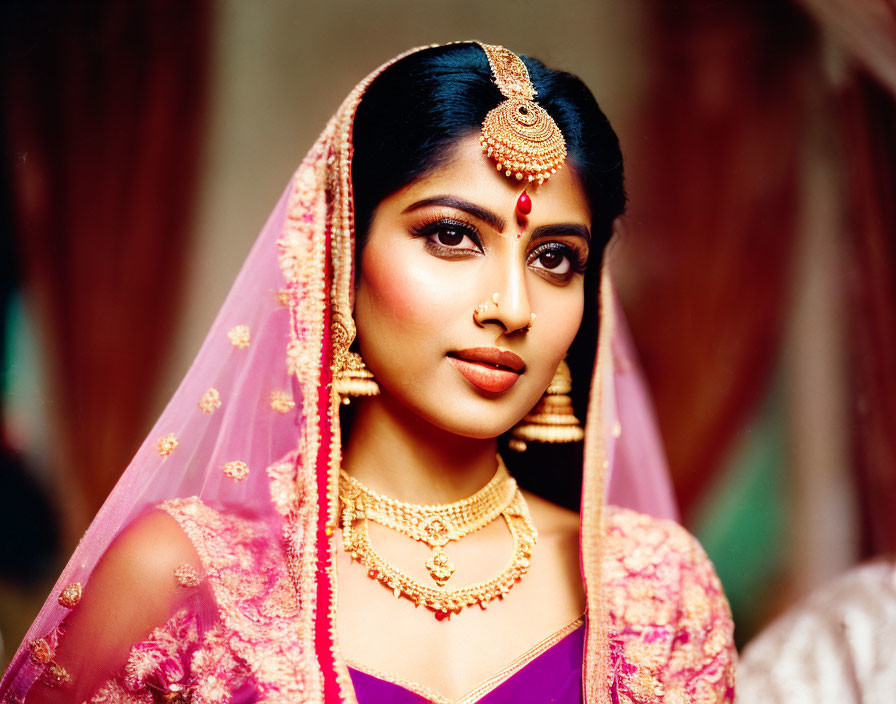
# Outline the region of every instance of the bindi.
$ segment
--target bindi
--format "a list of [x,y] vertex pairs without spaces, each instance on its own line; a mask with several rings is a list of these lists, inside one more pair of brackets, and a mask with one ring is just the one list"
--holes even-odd
[[[526,216],[530,214],[532,209],[532,203],[531,199],[527,193],[523,191],[518,198],[516,205],[516,209],[517,221],[521,228],[524,226],[526,221]],[[521,238],[523,233],[520,230],[517,234],[517,239]]]

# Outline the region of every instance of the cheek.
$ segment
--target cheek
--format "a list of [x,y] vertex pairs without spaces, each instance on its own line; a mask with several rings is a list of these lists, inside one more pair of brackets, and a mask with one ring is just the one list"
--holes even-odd
[[562,360],[573,341],[580,327],[584,310],[583,285],[574,285],[560,289],[548,289],[546,295],[542,295],[532,304],[537,316],[530,332],[530,336],[538,349],[544,350],[549,363],[555,366]]
[[[451,290],[451,281],[446,272],[433,264],[434,259],[421,252],[420,243],[412,240],[380,244],[372,238],[362,255],[360,284],[356,301],[355,317],[360,337],[366,348],[388,349],[401,348],[409,344],[424,345],[437,339],[435,333],[445,328],[446,317],[452,309],[452,296],[445,294]],[[371,353],[380,356],[372,349]]]

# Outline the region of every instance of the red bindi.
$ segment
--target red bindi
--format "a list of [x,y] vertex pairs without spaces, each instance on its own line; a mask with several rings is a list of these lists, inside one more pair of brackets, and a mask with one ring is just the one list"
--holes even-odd
[[530,198],[525,191],[519,196],[516,206],[517,213],[520,215],[528,215],[532,209],[532,203]]

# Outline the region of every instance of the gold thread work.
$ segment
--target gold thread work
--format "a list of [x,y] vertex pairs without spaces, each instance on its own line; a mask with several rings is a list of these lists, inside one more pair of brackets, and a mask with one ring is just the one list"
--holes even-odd
[[78,604],[82,596],[82,584],[79,582],[72,582],[63,589],[58,598],[58,603],[65,608],[72,609]]
[[196,569],[190,563],[185,563],[175,568],[174,573],[175,579],[181,587],[188,588],[196,588],[202,581]]
[[238,325],[229,330],[227,334],[230,341],[233,346],[240,349],[247,348],[250,344],[250,328],[246,325]]
[[249,475],[249,467],[245,462],[237,460],[225,463],[222,470],[225,475],[237,481],[242,481]]
[[219,391],[214,388],[209,388],[203,395],[199,402],[197,404],[201,411],[207,414],[211,414],[221,406],[221,400]]
[[157,442],[157,451],[160,456],[165,457],[169,456],[178,447],[179,442],[175,434],[169,433],[159,438]]

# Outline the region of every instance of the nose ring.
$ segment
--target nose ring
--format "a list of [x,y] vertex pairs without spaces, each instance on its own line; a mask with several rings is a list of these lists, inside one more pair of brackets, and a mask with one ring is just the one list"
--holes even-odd
[[498,308],[498,304],[500,296],[499,291],[492,294],[490,301],[486,301],[479,304],[474,308],[473,315],[474,322],[481,327],[479,316],[486,312],[491,302]]
[[[490,302],[486,301],[479,304],[473,309],[473,319],[477,326],[482,326],[479,317],[488,310],[491,301],[497,309],[500,297],[499,292],[495,292],[492,296]],[[523,329],[528,331],[532,326],[537,317],[535,313],[531,313],[529,321]]]

